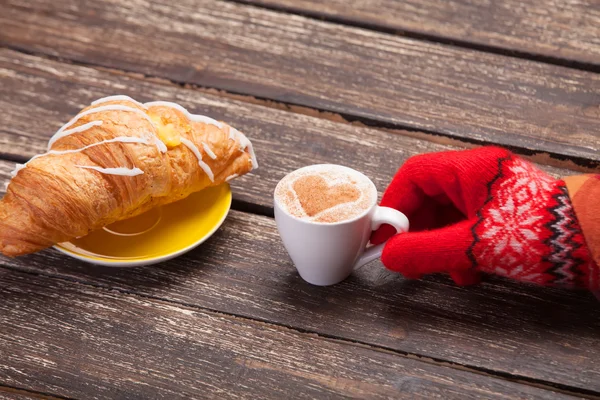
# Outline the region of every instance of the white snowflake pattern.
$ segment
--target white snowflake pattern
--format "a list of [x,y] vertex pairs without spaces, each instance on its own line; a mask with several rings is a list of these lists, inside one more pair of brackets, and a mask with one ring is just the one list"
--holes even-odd
[[481,257],[489,265],[493,265],[497,274],[510,277],[519,277],[533,282],[544,277],[536,271],[542,258],[537,245],[541,239],[542,229],[540,222],[543,217],[543,208],[548,202],[552,192],[554,179],[522,160],[516,160],[514,165],[508,167],[512,174],[499,185],[494,195],[495,201],[490,203],[491,208],[487,212],[487,218],[483,219],[480,237],[485,245]]

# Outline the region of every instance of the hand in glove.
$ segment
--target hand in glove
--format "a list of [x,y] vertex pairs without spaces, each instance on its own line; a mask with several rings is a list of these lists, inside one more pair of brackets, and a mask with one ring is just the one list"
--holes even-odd
[[401,167],[384,194],[381,205],[394,208],[406,214],[411,224],[411,232],[393,236],[394,230],[389,226],[384,226],[374,233],[371,241],[376,245],[391,237],[385,246],[381,260],[388,269],[399,272],[409,278],[420,278],[423,274],[449,273],[458,285],[478,282],[481,272],[500,275],[514,279],[544,285],[579,287],[597,291],[600,283],[600,176],[586,175],[557,180],[507,150],[493,147],[483,147],[475,150],[427,154],[411,158]]

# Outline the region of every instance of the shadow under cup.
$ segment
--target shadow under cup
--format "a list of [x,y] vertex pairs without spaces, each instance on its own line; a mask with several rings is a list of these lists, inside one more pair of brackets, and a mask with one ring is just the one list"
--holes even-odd
[[[354,268],[365,264],[379,257],[382,249],[382,244],[365,249],[372,231],[384,223],[392,224],[400,232],[408,231],[408,221],[403,214],[393,209],[377,206],[377,191],[373,182],[363,174],[348,167],[330,164],[320,164],[308,166],[292,172],[282,179],[277,186],[274,197],[274,208],[276,224],[283,243],[301,277],[311,284],[322,286],[332,285],[340,282],[349,276]],[[330,171],[334,170],[352,176],[369,185],[371,198],[368,207],[358,215],[348,219],[331,223],[316,222],[290,214],[278,197],[278,189],[296,175],[303,176],[314,171],[314,175],[318,175],[320,171]]]

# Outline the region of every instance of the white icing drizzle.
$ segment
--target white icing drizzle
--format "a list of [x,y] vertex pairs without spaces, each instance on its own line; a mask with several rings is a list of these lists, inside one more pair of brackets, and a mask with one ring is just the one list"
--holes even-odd
[[199,165],[204,171],[212,182],[214,182],[214,175],[212,171],[208,165],[204,162],[202,161],[202,157],[200,152],[196,145],[191,141],[185,138],[181,138],[181,143],[183,144],[191,150],[197,158],[198,160]]
[[143,105],[147,107],[156,106],[162,106],[174,108],[178,110],[187,116],[191,121],[195,122],[199,122],[213,125],[219,128],[223,128],[223,124],[207,116],[191,114],[189,111],[182,106],[176,103],[165,101],[156,101],[152,102],[148,102]]
[[54,134],[49,141],[48,146],[49,150],[55,142],[63,137],[73,134],[85,131],[95,126],[101,126],[104,121],[96,120],[68,130],[60,131]]
[[[68,123],[57,131],[49,141],[48,146],[49,150],[56,141],[66,136],[85,131],[93,127],[102,125],[103,121],[99,120],[96,120],[68,130],[62,130],[70,124]],[[99,107],[92,109],[80,114],[70,121],[70,123],[74,123],[78,118],[84,115],[88,115],[94,112],[111,109],[113,110],[132,111],[144,116],[149,121],[154,125],[151,119],[142,111],[129,107],[116,105],[120,108],[117,108],[110,106]],[[151,131],[148,134],[153,143],[157,146],[158,150],[162,153],[167,153],[167,146],[155,135]],[[117,95],[119,96],[110,96],[99,100],[107,101],[120,99],[132,101],[138,103],[127,96]],[[91,105],[97,104],[98,100]]]
[[121,136],[91,144],[78,149],[64,150],[61,151],[51,150],[45,153],[36,155],[31,158],[27,163],[23,164],[17,164],[15,169],[10,173],[13,178],[20,170],[24,168],[32,161],[38,158],[50,155],[58,155],[74,153],[80,152],[89,148],[101,145],[103,144],[120,142],[125,143],[135,143],[148,144],[148,142],[142,138]]
[[166,145],[157,137],[153,133],[149,133],[149,135],[154,144],[156,144],[156,145],[158,149],[161,153],[166,153],[167,151],[168,150]]
[[145,109],[147,108],[145,105],[128,96],[124,95],[114,95],[98,99],[92,102],[91,105],[95,105],[111,101],[128,101],[132,102],[141,107]]
[[236,129],[230,126],[229,129],[229,137],[234,140],[238,140],[240,144],[240,150],[244,151],[244,150],[248,149],[248,150],[252,164],[252,169],[258,168],[258,164],[251,141],[243,134]]
[[203,142],[202,143],[203,148],[208,156],[213,159],[213,160],[217,158],[216,154],[211,150],[207,143]]
[[[112,101],[130,101],[145,109],[149,108],[147,106],[130,97],[126,95],[114,95],[98,99],[92,102],[91,105],[96,105],[107,102]],[[155,143],[158,149],[162,153],[166,153],[168,150],[166,145],[157,137],[153,133],[149,133],[150,136],[153,143]]]
[[125,167],[111,168],[105,168],[94,166],[89,166],[75,165],[76,167],[85,169],[89,169],[97,171],[104,174],[115,175],[128,176],[132,177],[145,173],[141,169],[137,168],[130,169]]
[[15,169],[10,173],[11,177],[15,177],[18,172],[26,167],[26,164],[22,164],[18,163],[15,165]]
[[[205,116],[192,114],[182,106],[176,103],[164,101],[156,101],[152,102],[143,103],[145,107],[157,106],[162,106],[174,108],[182,112],[193,122],[200,122],[214,125],[219,128],[223,128],[223,124],[211,118]],[[257,160],[254,151],[253,146],[249,139],[243,134],[234,128],[229,126],[229,135],[230,139],[237,140],[240,142],[240,149],[243,150],[248,149],[252,164],[252,169],[258,168]],[[204,147],[205,150],[211,158],[216,159],[216,154],[213,158],[214,153],[211,150],[210,152]]]
[[54,137],[62,132],[67,128],[72,125],[84,116],[105,111],[121,111],[132,112],[137,114],[143,117],[148,121],[154,126],[154,123],[146,113],[139,109],[122,105],[107,105],[93,108],[78,114],[72,119],[60,128],[50,140],[52,142],[54,142]]
[[[105,111],[116,111],[133,112],[143,117],[155,128],[155,124],[147,114],[139,109],[119,104],[114,104],[95,107],[100,104],[111,101],[129,101],[145,109],[151,106],[162,106],[174,108],[181,111],[190,121],[210,124],[222,129],[224,124],[206,116],[192,114],[179,104],[165,101],[156,101],[143,104],[125,95],[115,95],[97,99],[90,104],[94,107],[78,114],[56,131],[49,141],[48,146],[48,152],[34,156],[26,164],[17,164],[15,168],[11,173],[13,177],[30,162],[37,158],[50,155],[56,155],[80,152],[91,147],[114,142],[132,143],[155,144],[160,152],[165,154],[168,150],[167,146],[153,133],[149,132],[150,142],[142,138],[121,136],[85,146],[79,149],[65,150],[60,151],[50,150],[53,144],[58,140],[69,135],[82,132],[103,124],[103,120],[95,120],[71,129],[67,129],[83,117],[89,115]],[[144,173],[141,169],[120,167],[114,168],[105,168],[94,166],[75,165],[79,168],[89,169],[106,174],[126,176],[136,176]],[[252,144],[244,134],[229,126],[229,139],[239,141],[241,151],[248,149],[251,159],[253,169],[258,167]],[[197,158],[199,166],[204,170],[210,180],[214,183],[214,174],[209,165],[202,160],[202,155],[196,145],[191,141],[185,138],[181,138],[181,142],[192,151]],[[218,157],[207,144],[202,142],[203,150],[213,160]],[[226,181],[236,178],[239,174],[232,174],[226,178]],[[8,187],[9,182],[5,182],[5,191]]]

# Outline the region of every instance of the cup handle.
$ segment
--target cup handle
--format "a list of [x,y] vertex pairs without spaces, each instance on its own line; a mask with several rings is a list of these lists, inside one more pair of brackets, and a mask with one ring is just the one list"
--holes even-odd
[[[392,225],[396,229],[397,233],[401,233],[408,232],[409,228],[409,222],[406,216],[399,211],[392,208],[386,207],[376,206],[376,208],[371,223],[371,229],[374,231],[378,229],[381,225],[386,224]],[[360,267],[376,259],[380,258],[385,244],[385,243],[373,246],[365,250],[365,251],[357,261],[354,266],[354,268]]]

